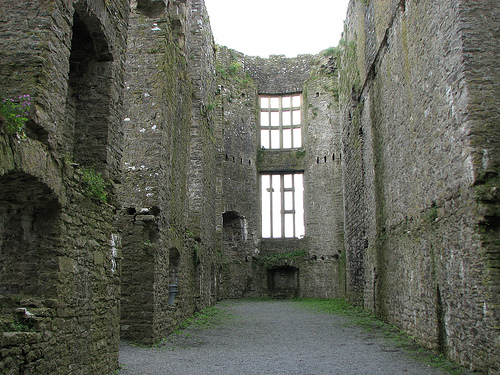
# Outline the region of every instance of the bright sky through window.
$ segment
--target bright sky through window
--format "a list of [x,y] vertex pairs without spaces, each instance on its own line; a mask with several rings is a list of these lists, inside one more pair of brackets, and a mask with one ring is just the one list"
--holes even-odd
[[262,238],[302,238],[305,233],[304,217],[303,186],[303,173],[285,174],[261,174],[262,210]]
[[302,148],[302,136],[301,97],[299,93],[294,95],[274,96],[260,96],[260,114],[261,136],[261,146],[265,149],[281,149]]
[[239,51],[247,55],[266,57],[272,54],[284,54],[288,57],[293,57],[299,54],[316,54],[329,47],[337,45],[343,30],[343,21],[346,17],[347,7],[349,0],[310,0],[306,3],[301,0],[254,0],[250,2],[243,2],[231,0],[205,0],[209,15],[211,25],[216,43]]

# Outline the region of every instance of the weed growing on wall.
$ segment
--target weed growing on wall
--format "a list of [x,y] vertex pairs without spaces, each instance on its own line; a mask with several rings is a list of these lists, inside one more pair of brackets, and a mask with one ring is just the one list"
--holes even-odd
[[321,52],[324,57],[337,57],[337,56],[339,52],[337,47],[330,47]]
[[234,62],[229,65],[228,70],[229,74],[234,76],[235,75],[236,75],[242,66],[242,64],[238,62]]
[[306,153],[306,151],[304,150],[300,150],[296,151],[295,155],[297,159],[304,158]]
[[21,323],[13,319],[9,321],[4,319],[2,322],[0,319],[0,330],[6,332],[30,332],[34,331],[32,325],[29,325]]
[[106,186],[106,181],[102,178],[101,174],[97,172],[92,168],[84,168],[84,167],[79,170],[82,172],[82,178],[85,185],[85,192],[88,196],[92,196],[105,202],[107,201]]
[[260,258],[260,262],[263,264],[266,269],[270,269],[275,267],[281,264],[285,260],[290,261],[300,259],[307,255],[307,250],[300,249],[293,252],[282,254],[275,254],[265,255]]
[[28,119],[28,114],[31,103],[30,102],[30,95],[26,94],[18,97],[17,99],[4,99],[0,104],[0,119],[3,120],[7,133],[12,135],[15,134],[19,134],[24,135],[24,128]]

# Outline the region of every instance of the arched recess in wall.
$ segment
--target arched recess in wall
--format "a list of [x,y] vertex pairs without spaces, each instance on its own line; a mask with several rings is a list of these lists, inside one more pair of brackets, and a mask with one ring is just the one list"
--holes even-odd
[[88,8],[82,0],[75,4],[72,43],[70,57],[70,69],[68,94],[66,106],[66,112],[69,128],[74,130],[69,140],[73,146],[72,152],[74,161],[84,166],[96,168],[99,172],[105,172],[108,161],[108,155],[107,151],[108,143],[111,106],[112,68],[112,57],[106,37],[99,19],[89,13]]
[[232,253],[236,253],[241,250],[241,246],[245,236],[245,218],[235,211],[228,211],[223,214],[223,245],[226,252]]
[[299,290],[299,269],[295,267],[287,265],[283,265],[268,270],[268,293],[271,298],[297,298]]
[[14,314],[15,308],[50,307],[45,305],[45,300],[57,297],[58,254],[61,247],[59,240],[60,236],[60,218],[61,208],[57,199],[50,188],[36,178],[28,174],[20,172],[13,172],[0,177],[0,296],[3,302],[0,308],[0,314]]

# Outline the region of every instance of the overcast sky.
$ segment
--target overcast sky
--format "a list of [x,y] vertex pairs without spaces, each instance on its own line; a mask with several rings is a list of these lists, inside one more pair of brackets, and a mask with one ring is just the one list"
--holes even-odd
[[256,56],[267,57],[271,54],[284,54],[288,57],[309,53],[315,54],[329,47],[337,45],[341,34],[349,0],[251,0],[247,1],[235,0],[205,0],[210,18],[211,27],[217,44],[229,47],[250,56]]

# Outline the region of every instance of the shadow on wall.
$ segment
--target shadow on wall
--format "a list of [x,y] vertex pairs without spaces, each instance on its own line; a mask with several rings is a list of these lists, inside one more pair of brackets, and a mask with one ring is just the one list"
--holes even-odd
[[68,119],[70,128],[74,128],[73,143],[73,153],[74,161],[82,165],[95,168],[100,172],[105,172],[107,161],[108,128],[110,121],[110,111],[111,89],[113,80],[112,73],[112,64],[113,58],[107,42],[98,20],[89,15],[83,3],[77,3],[75,7],[75,12],[73,22],[73,35],[70,59],[70,74],[68,95],[66,105]]
[[[60,246],[57,239],[60,234],[60,212],[61,208],[51,189],[34,177],[24,173],[16,172],[0,177],[0,297],[2,301],[0,311],[1,316],[5,318],[4,322],[10,322],[14,324],[24,324],[23,319],[30,316],[26,309],[47,308],[45,301],[57,298],[57,274],[59,269],[58,256],[58,250]],[[38,324],[39,320],[32,319],[31,323]],[[9,331],[9,327],[0,327],[5,331]],[[19,314],[22,310],[26,314]]]

